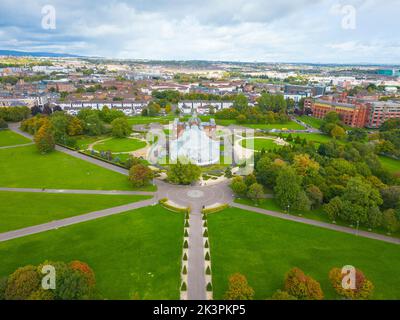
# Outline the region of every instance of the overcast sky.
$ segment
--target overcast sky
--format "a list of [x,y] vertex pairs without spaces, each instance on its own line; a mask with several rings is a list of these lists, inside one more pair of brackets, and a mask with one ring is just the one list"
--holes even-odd
[[[124,0],[36,0],[0,0],[0,48],[13,50],[57,52],[118,58],[143,59],[209,60],[282,62],[347,63],[389,63],[400,64],[400,0],[345,0],[341,2],[334,0]],[[42,7],[50,4],[56,9],[56,29],[42,29]],[[352,8],[355,9],[355,20],[352,19]]]

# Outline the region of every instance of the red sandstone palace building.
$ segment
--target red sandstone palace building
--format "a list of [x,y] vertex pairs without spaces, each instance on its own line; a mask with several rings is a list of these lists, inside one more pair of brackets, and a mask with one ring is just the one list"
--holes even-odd
[[386,121],[392,118],[400,118],[400,103],[392,101],[385,102],[381,101],[352,98],[343,96],[338,98],[333,96],[324,96],[316,100],[308,99],[305,102],[305,108],[311,110],[313,116],[320,119],[324,118],[326,114],[333,111],[338,113],[342,119],[343,123],[351,127],[356,127],[360,128],[364,127],[373,128],[378,128]]

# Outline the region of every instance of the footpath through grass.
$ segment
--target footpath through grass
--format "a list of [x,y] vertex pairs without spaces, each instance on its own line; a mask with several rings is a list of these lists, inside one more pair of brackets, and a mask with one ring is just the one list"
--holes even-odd
[[23,136],[20,135],[12,131],[8,130],[0,130],[0,147],[11,146],[31,143],[32,141]]
[[0,192],[0,201],[1,205],[0,216],[0,233],[23,228],[66,218],[118,206],[135,202],[151,198],[150,196],[124,195],[93,195],[71,194],[30,193],[10,192]]
[[255,291],[255,299],[265,299],[271,297],[276,290],[282,289],[285,274],[293,267],[298,267],[321,283],[326,299],[336,299],[337,297],[329,282],[328,274],[331,268],[352,265],[363,270],[365,274],[375,285],[374,299],[400,299],[400,247],[397,245],[369,239],[272,217],[235,208],[229,208],[222,212],[209,215],[208,219],[213,277],[214,299],[221,299],[227,290],[228,278],[231,274],[238,272],[244,274]]
[[37,151],[36,146],[29,146],[24,147],[0,150],[0,187],[6,187],[27,188],[66,189],[111,190],[133,190],[126,176],[73,157],[56,151],[46,155],[42,155]]
[[78,224],[52,231],[0,243],[0,278],[8,275],[19,267],[30,264],[37,265],[46,260],[68,262],[74,260],[80,260],[89,264],[95,272],[97,285],[101,295],[106,299],[128,299],[135,293],[139,294],[140,299],[179,299],[180,277],[184,215],[167,211],[159,206],[143,208],[112,216]]

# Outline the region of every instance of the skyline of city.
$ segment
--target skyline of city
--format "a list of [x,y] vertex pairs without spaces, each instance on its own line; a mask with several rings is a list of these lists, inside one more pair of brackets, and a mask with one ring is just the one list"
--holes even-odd
[[154,1],[150,4],[140,0],[130,1],[98,1],[95,6],[89,1],[77,1],[73,3],[62,1],[24,1],[18,4],[8,0],[0,2],[3,9],[0,15],[0,48],[10,50],[63,53],[110,58],[164,60],[192,60],[266,62],[360,64],[397,64],[400,56],[400,44],[393,33],[399,26],[395,11],[400,5],[392,0],[381,6],[377,0],[362,1],[351,0],[344,3],[329,0],[311,1],[254,1],[250,3],[240,0],[232,2],[218,1],[212,3],[193,1]]

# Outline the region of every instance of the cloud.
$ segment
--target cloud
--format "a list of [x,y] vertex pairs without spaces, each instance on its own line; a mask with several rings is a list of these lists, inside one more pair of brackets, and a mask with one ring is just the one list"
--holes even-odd
[[[99,0],[95,2],[87,0],[49,0],[27,1],[0,0],[0,47],[10,49],[40,51],[50,49],[56,52],[123,58],[162,59],[197,59],[220,60],[309,62],[371,62],[396,63],[400,61],[399,43],[393,34],[400,24],[396,16],[400,9],[399,1],[389,0],[384,7],[376,0],[346,0],[344,4],[355,6],[357,18],[356,30],[346,30],[341,27],[342,14],[340,8],[344,3],[334,0],[167,0]],[[41,29],[42,7],[49,4],[57,9],[57,30],[45,30]]]

